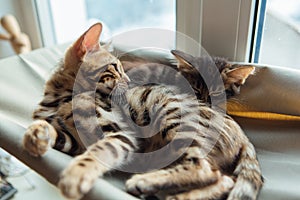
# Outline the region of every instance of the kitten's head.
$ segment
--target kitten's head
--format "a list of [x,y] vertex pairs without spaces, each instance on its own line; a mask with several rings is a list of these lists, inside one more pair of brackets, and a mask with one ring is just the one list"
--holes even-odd
[[115,86],[119,83],[125,83],[130,80],[125,73],[122,66],[121,62],[114,56],[104,47],[100,45],[99,40],[102,30],[102,23],[97,23],[89,28],[84,34],[79,37],[76,41],[67,51],[65,55],[64,62],[64,66],[63,71],[72,76],[76,77],[76,83],[79,87],[78,89],[87,91],[90,90],[99,90],[104,93],[109,94]]
[[[250,74],[253,74],[255,68],[254,66],[246,65],[230,64],[227,60],[222,58],[216,57],[211,58],[207,56],[200,57],[196,57],[177,50],[172,50],[171,52],[176,58],[178,62],[177,66],[178,70],[189,82],[195,91],[198,98],[207,102],[209,99],[209,91],[203,78],[198,71],[200,68],[204,75],[209,75],[206,80],[216,80],[221,75],[225,91],[228,99],[229,98],[237,94],[239,94],[241,85],[243,85]],[[217,71],[212,69],[217,66]]]

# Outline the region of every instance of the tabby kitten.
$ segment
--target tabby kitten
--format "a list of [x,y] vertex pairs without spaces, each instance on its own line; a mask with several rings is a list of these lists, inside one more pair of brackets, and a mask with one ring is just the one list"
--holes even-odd
[[179,88],[181,92],[195,94],[197,98],[203,102],[211,103],[210,97],[213,90],[212,88],[207,88],[206,82],[200,74],[208,74],[207,69],[216,68],[216,70],[210,70],[216,74],[209,74],[209,77],[213,79],[222,79],[221,83],[224,87],[226,98],[229,99],[240,93],[240,86],[244,84],[249,75],[253,74],[255,67],[250,65],[231,64],[227,59],[219,57],[210,57],[206,56],[194,57],[178,50],[172,50],[171,53],[176,57],[176,62],[166,58],[143,58],[138,55],[124,54],[119,57],[126,73],[131,79],[130,84],[132,87],[148,83],[155,83],[160,84],[175,85]]
[[[154,194],[160,190],[170,191],[168,199],[213,199],[220,198],[229,193],[228,199],[255,199],[262,184],[261,174],[254,148],[235,121],[228,116],[205,105],[189,94],[179,94],[176,87],[152,84],[143,85],[127,89],[127,83],[129,79],[124,72],[120,61],[113,56],[99,45],[99,38],[102,30],[102,26],[99,22],[85,32],[68,50],[62,63],[46,84],[44,97],[33,115],[34,121],[28,128],[24,136],[23,143],[25,149],[34,156],[42,156],[50,147],[72,155],[77,155],[62,173],[58,186],[67,198],[78,199],[90,190],[94,182],[98,177],[111,170],[117,168],[121,169],[123,165],[133,161],[136,152],[150,152],[168,146],[166,153],[175,154],[179,159],[161,169],[135,175],[125,183],[127,191],[136,195]],[[114,91],[120,91],[126,102],[121,106],[113,107]],[[80,134],[84,134],[92,144],[86,150]],[[147,126],[156,127],[149,132],[143,132]],[[130,125],[131,120],[140,128],[132,129]],[[121,112],[112,112],[117,109]]]
[[[223,58],[219,57],[213,57],[211,58],[207,56],[195,57],[178,50],[172,50],[171,53],[177,58],[178,62],[178,71],[188,80],[196,94],[197,98],[205,102],[211,102],[210,98],[214,89],[212,88],[206,88],[209,87],[203,83],[207,83],[207,80],[204,80],[201,74],[209,75],[209,79],[214,81],[220,77],[222,81],[226,95],[227,100],[228,99],[240,93],[240,88],[245,82],[249,75],[253,74],[255,70],[255,67],[251,65],[246,65],[232,64],[227,60]],[[215,66],[218,70],[214,70]],[[211,84],[212,86],[215,84]]]

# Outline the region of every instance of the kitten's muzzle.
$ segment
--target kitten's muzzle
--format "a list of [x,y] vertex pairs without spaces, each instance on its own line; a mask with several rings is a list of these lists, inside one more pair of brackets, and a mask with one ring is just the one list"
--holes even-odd
[[128,78],[121,77],[123,78],[119,80],[116,85],[117,88],[128,89],[128,84],[130,81],[131,80],[127,77]]

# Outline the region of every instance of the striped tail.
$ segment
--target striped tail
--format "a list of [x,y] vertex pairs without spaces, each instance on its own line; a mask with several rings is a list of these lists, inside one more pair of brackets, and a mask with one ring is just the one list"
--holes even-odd
[[263,179],[261,174],[261,170],[257,159],[255,150],[252,144],[250,142],[246,144],[241,148],[240,157],[240,158],[234,171],[234,175],[238,176],[237,177],[235,185],[229,195],[228,200],[254,200],[256,199],[261,188],[263,184]]

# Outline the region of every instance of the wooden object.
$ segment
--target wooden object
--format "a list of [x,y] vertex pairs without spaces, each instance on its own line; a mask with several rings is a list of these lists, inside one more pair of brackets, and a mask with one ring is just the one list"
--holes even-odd
[[7,14],[9,15],[4,15],[1,19],[1,24],[3,28],[8,32],[6,33],[0,33],[0,39],[9,41],[16,54],[25,53],[31,51],[31,43],[29,38],[25,33],[21,32],[21,30],[19,24],[16,19],[13,15]]

